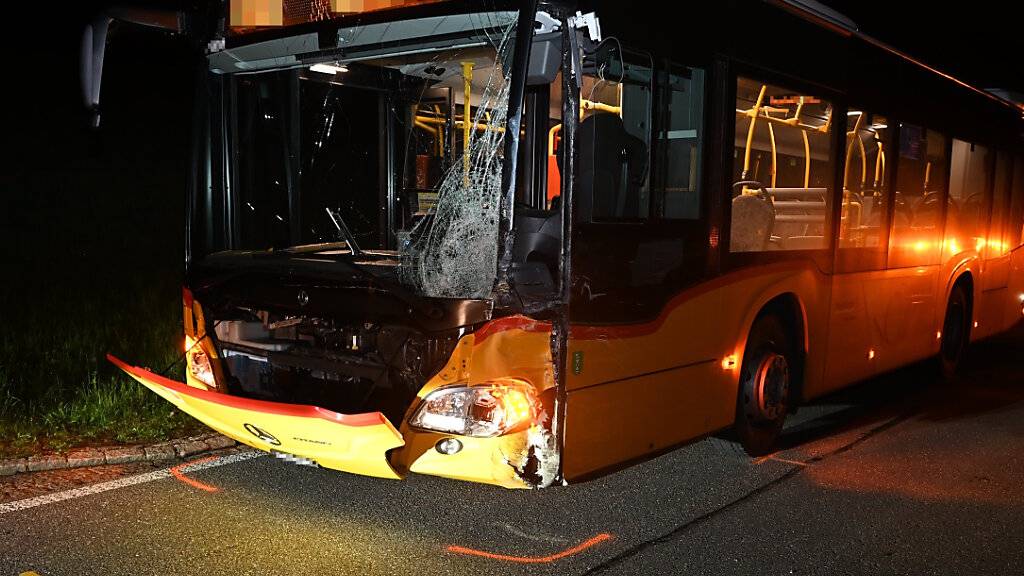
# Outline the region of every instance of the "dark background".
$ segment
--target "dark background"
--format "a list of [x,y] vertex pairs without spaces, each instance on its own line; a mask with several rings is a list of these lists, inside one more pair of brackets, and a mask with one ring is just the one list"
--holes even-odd
[[[102,356],[109,350],[132,361],[155,366],[173,358],[180,341],[180,279],[183,267],[184,205],[196,49],[171,35],[125,25],[113,26],[108,46],[101,98],[102,128],[89,131],[82,102],[78,64],[82,26],[99,7],[97,3],[20,5],[6,9],[4,41],[2,208],[0,212],[0,260],[2,267],[0,329],[0,417],[5,403],[20,407],[39,398],[59,398],[89,378],[114,377]],[[863,31],[981,88],[1002,87],[1024,92],[1024,32],[1009,3],[985,0],[947,5],[935,2],[847,1],[827,2],[856,21]]]

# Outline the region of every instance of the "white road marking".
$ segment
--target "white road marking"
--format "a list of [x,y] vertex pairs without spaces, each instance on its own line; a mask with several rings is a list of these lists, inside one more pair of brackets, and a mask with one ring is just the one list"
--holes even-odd
[[[164,469],[82,487],[31,498],[5,503],[0,503],[0,515],[12,512],[28,509],[42,505],[54,503],[153,481],[173,477],[169,468]],[[179,470],[186,473],[244,461],[266,455],[263,451],[246,451],[183,467]]]

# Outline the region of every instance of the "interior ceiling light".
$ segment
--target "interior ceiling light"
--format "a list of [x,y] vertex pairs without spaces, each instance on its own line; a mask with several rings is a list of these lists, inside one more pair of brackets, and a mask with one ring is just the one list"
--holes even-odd
[[314,72],[329,74],[335,74],[348,72],[348,68],[343,65],[321,63],[312,65],[309,69]]

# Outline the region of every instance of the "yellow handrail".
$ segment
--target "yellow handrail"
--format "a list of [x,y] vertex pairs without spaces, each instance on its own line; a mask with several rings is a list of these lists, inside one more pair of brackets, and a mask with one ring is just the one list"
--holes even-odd
[[766,91],[767,85],[762,85],[754,107],[749,115],[750,117],[750,125],[748,129],[745,151],[743,170],[741,176],[741,180],[745,180],[749,179],[750,159],[753,139],[756,122],[764,97]]
[[864,145],[863,140],[858,135],[856,138],[859,147],[861,158],[861,181],[860,183],[862,192],[866,182],[867,173],[866,162],[866,149]]
[[[849,167],[853,149],[851,139],[855,139],[860,140],[859,135],[859,130],[864,114],[862,111],[855,111],[857,115],[856,121],[852,131],[847,132],[847,143],[844,167],[844,173],[843,188],[844,190],[848,189],[848,179]],[[862,164],[864,163],[862,155]]]
[[622,106],[614,106],[600,102],[596,102],[585,99],[581,99],[581,117],[586,110],[590,110],[613,113],[619,115],[621,118],[622,112]]
[[811,161],[809,139],[806,131],[801,131],[802,138],[804,147],[805,159],[804,182],[804,188],[809,188],[810,172]]
[[469,182],[470,162],[470,152],[469,148],[470,134],[470,124],[468,120],[471,113],[471,99],[472,89],[473,67],[474,63],[470,61],[461,62],[464,85],[463,121],[463,155],[464,177],[464,185],[468,186]]
[[555,137],[556,133],[560,132],[562,128],[562,124],[557,124],[550,129],[548,133],[548,155],[552,157],[555,153],[554,151],[554,147]]
[[[809,139],[806,130],[801,130],[801,134],[804,147],[805,158],[804,181],[804,187],[809,189],[810,171],[811,161]],[[800,95],[798,102],[797,108],[792,119],[794,126],[798,125],[801,112],[805,102],[805,97]]]
[[876,157],[876,161],[874,183],[874,188],[878,190],[884,177],[885,163],[885,154],[883,144],[881,141],[877,141],[878,153]]

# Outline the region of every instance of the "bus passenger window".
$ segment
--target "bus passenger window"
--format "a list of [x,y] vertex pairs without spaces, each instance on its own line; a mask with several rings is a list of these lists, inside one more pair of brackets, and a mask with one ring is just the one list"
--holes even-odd
[[1024,244],[1024,156],[1018,156],[1014,157],[1008,227],[1005,241],[1008,246],[1008,251]]
[[993,181],[994,155],[984,146],[953,139],[950,166],[949,194],[945,236],[948,252],[954,254],[964,250],[973,249],[980,252],[984,249],[987,233],[991,187]]
[[585,59],[581,96],[579,140],[581,203],[584,215],[595,221],[648,218],[650,198],[649,187],[650,131],[652,96],[652,73],[650,57],[643,55],[622,57],[617,44],[610,43],[602,46],[597,53]]
[[882,248],[883,231],[888,222],[888,215],[891,208],[888,201],[888,176],[890,167],[891,137],[887,119],[883,116],[851,108],[846,117],[846,143],[839,241],[839,248]]
[[894,268],[934,264],[938,263],[943,241],[942,210],[946,194],[947,157],[948,139],[940,133],[909,124],[900,124],[900,150],[895,195],[893,227],[890,239],[889,268]]
[[734,142],[730,252],[824,249],[830,246],[826,235],[830,228],[832,172],[829,135],[833,109],[831,103],[813,95],[744,78],[737,78],[736,124]]
[[669,219],[697,220],[700,216],[700,167],[703,136],[703,110],[704,70],[672,66],[667,75],[663,73],[659,88],[663,90],[664,97],[660,112],[664,115],[658,131],[659,156],[659,168],[661,188],[661,217]]
[[1000,150],[997,154],[995,178],[993,191],[991,216],[985,250],[985,258],[996,258],[1007,254],[1011,248],[1010,244],[1006,241],[1006,237],[1010,200],[1012,177],[1012,156]]

